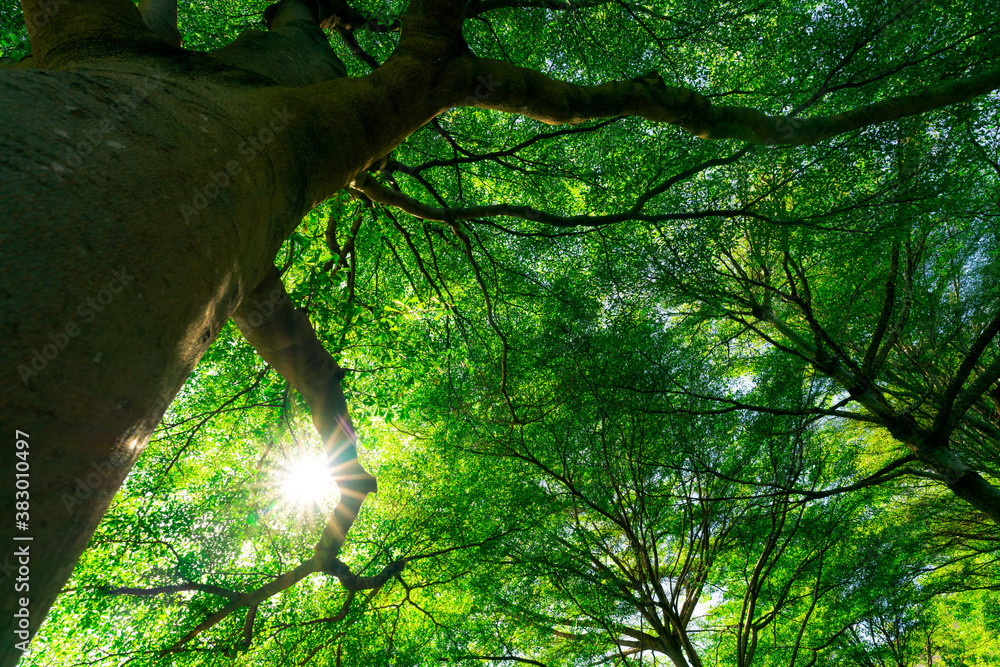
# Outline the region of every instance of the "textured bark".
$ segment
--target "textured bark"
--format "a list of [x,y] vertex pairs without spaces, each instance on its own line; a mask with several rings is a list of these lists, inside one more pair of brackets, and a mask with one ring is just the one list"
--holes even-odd
[[[3,212],[3,281],[0,287],[0,395],[0,424],[29,433],[31,474],[31,548],[31,630],[35,629],[68,575],[104,511],[176,392],[248,288],[259,282],[280,243],[314,201],[302,187],[292,151],[277,142],[295,142],[301,131],[290,124],[266,154],[247,164],[237,146],[284,111],[266,88],[240,90],[213,82],[197,85],[160,68],[138,73],[10,72],[0,82],[5,103],[0,121],[0,208]],[[229,159],[240,160],[241,174],[227,187],[206,191]],[[3,621],[1,664],[12,663],[10,621]],[[0,596],[2,618],[11,619],[13,595]],[[4,464],[4,488],[14,489],[12,464]],[[12,494],[4,494],[4,515],[13,518]],[[119,96],[136,108],[116,115]],[[7,545],[14,526],[8,521],[2,530]],[[182,215],[181,204],[197,213]],[[199,195],[209,203],[199,210]]]
[[[287,88],[243,62],[173,48],[147,29],[134,5],[126,0],[80,1],[61,4],[51,16],[43,3],[24,2],[38,70],[5,69],[0,74],[0,236],[3,278],[0,288],[0,424],[27,434],[30,445],[30,519],[27,530],[15,532],[13,492],[3,494],[3,541],[10,546],[13,534],[31,537],[30,630],[33,635],[162,414],[226,319],[272,268],[276,250],[303,215],[440,110],[440,71],[419,64],[435,43],[426,38],[367,79],[325,81],[306,88]],[[19,596],[6,592],[0,598],[0,665],[12,665],[19,655],[12,630]],[[14,490],[14,465],[3,466],[3,488]],[[10,592],[16,569],[2,583]],[[249,49],[267,49],[258,39]],[[315,54],[314,42],[302,47]]]
[[176,0],[140,0],[138,7],[143,21],[151,31],[172,46],[181,47],[182,39],[177,27],[178,18]]

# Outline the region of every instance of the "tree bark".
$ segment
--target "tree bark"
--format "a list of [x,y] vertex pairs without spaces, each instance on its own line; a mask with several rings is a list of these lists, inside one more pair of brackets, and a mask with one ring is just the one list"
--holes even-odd
[[[173,49],[145,27],[135,6],[125,0],[63,2],[51,16],[41,3],[24,2],[37,70],[4,69],[0,83],[0,250],[4,275],[0,288],[0,420],[12,441],[3,468],[3,540],[7,562],[0,605],[0,665],[14,665],[19,655],[16,613],[27,613],[26,635],[36,631],[112,499],[169,404],[227,318],[272,267],[276,250],[307,212],[448,104],[441,85],[454,84],[438,68],[419,65],[436,44],[423,33],[369,78],[330,81],[291,89],[248,69],[222,63],[223,58]],[[24,435],[29,509],[23,529],[15,524],[15,429]],[[13,592],[18,565],[11,546],[28,548],[26,589]]]

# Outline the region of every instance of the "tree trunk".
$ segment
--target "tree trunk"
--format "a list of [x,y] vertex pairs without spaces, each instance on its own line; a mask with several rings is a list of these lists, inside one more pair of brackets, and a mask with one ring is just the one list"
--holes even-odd
[[3,534],[0,665],[13,665],[59,592],[114,495],[173,398],[227,318],[270,270],[277,248],[310,209],[447,105],[446,78],[403,53],[366,78],[334,80],[304,88],[288,88],[250,72],[219,64],[233,59],[173,50],[145,29],[133,4],[117,1],[67,4],[44,24],[64,35],[85,34],[95,26],[116,37],[113,56],[82,39],[67,45],[38,27],[26,4],[36,63],[47,70],[0,70],[0,253],[3,275],[0,291],[0,417],[10,439],[3,470]]
[[[301,110],[278,103],[269,90],[177,82],[172,75],[153,68],[153,75],[45,74],[23,70],[3,78],[3,134],[0,140],[3,274],[0,337],[6,342],[0,355],[0,423],[27,434],[30,492],[30,521],[17,534],[30,537],[30,628],[33,632],[69,574],[113,496],[172,399],[240,299],[263,276],[283,238],[315,202],[302,185],[310,179],[295,162],[302,131],[295,122]],[[4,464],[5,544],[12,545],[14,460]],[[5,593],[0,600],[2,619],[13,618],[15,597]],[[11,632],[4,632],[1,664],[6,664]],[[244,141],[257,136],[260,150]]]

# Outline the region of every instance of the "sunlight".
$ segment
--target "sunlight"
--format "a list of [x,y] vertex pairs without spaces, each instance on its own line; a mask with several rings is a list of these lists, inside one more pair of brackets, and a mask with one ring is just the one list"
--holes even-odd
[[322,455],[314,455],[301,458],[290,463],[282,475],[281,488],[281,495],[289,505],[304,506],[315,504],[320,504],[335,490],[335,484],[332,478],[330,469],[326,466],[326,458]]

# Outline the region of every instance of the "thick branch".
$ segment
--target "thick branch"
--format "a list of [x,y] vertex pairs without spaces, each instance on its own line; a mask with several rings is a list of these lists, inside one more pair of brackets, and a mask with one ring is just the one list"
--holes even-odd
[[636,115],[651,121],[677,125],[697,136],[707,139],[735,139],[752,143],[791,145],[811,144],[853,130],[913,115],[965,101],[1000,87],[1000,70],[930,88],[916,94],[891,98],[835,115],[802,119],[780,116],[768,116],[754,109],[713,105],[707,97],[691,89],[666,85],[656,71],[635,79],[590,86],[583,86],[557,80],[536,71],[493,59],[477,58],[475,62],[475,77],[491,84],[490,94],[467,99],[462,105],[521,114],[549,124],[578,123],[586,120],[624,115]]
[[139,10],[143,20],[150,30],[172,46],[180,47],[182,43],[182,37],[178,30],[177,0],[139,0]]
[[996,522],[1000,524],[1000,490],[956,455],[947,445],[947,439],[923,428],[908,414],[898,414],[888,403],[877,386],[857,375],[838,360],[827,357],[817,347],[794,331],[769,310],[760,309],[759,316],[780,331],[796,351],[811,363],[813,367],[846,389],[853,399],[866,408],[897,441],[905,445],[918,460],[943,478],[951,491]]
[[21,5],[31,43],[34,62],[38,68],[43,69],[67,60],[81,60],[89,57],[105,55],[121,48],[123,43],[142,44],[153,50],[164,47],[163,42],[145,25],[135,4],[129,0],[22,0]]
[[252,642],[254,625],[258,608],[258,605],[252,605],[248,610],[244,623],[241,646],[245,650],[249,648]]
[[[276,270],[272,270],[256,289],[241,304],[232,317],[242,333],[264,360],[283,376],[302,396],[309,405],[314,426],[322,437],[333,466],[353,467],[357,465],[357,453],[354,443],[356,438],[340,382],[345,373],[319,341],[305,313],[295,308],[279,278]],[[335,473],[339,479],[343,477],[338,469]],[[352,474],[361,472],[352,468]]]
[[401,42],[415,38],[419,39],[425,36],[430,36],[437,40],[442,40],[464,45],[464,40],[462,36],[462,26],[467,10],[467,0],[412,0],[403,19],[401,35]]
[[338,578],[342,585],[349,591],[369,590],[381,587],[393,577],[404,569],[408,559],[399,559],[387,564],[377,575],[361,577],[351,572],[350,568],[338,558],[334,558],[331,564],[327,569],[328,573]]
[[338,553],[367,495],[376,490],[376,479],[366,472],[358,460],[355,434],[340,382],[345,373],[319,341],[305,313],[295,308],[287,294],[276,270],[272,270],[251,295],[246,298],[232,317],[243,334],[265,361],[277,370],[303,397],[309,406],[313,422],[324,443],[331,472],[341,491],[341,496],[316,547],[316,554],[322,564],[329,563]]

